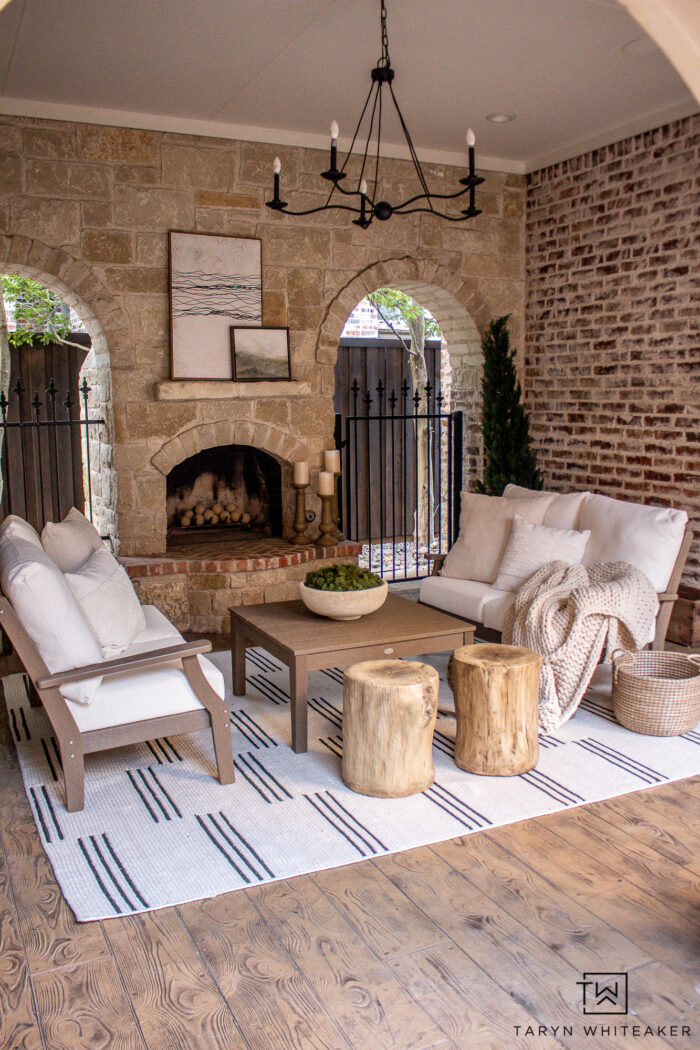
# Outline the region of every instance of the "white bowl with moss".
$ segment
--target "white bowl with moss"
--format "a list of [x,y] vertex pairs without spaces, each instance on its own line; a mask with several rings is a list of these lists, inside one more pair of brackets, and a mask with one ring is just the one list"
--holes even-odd
[[383,605],[388,593],[388,583],[377,576],[354,565],[334,565],[308,573],[305,582],[300,583],[300,595],[303,602],[308,609],[316,614],[337,620],[353,620],[376,611]]

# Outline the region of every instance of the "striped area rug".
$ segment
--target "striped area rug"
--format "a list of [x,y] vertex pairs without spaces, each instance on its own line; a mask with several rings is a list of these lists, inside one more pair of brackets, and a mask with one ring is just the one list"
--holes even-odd
[[[57,746],[42,710],[29,707],[23,675],[12,675],[2,681],[23,777],[41,839],[68,904],[81,922],[159,908],[430,843],[691,776],[700,772],[700,733],[697,729],[677,738],[645,737],[618,726],[611,712],[609,678],[602,667],[575,717],[553,734],[540,737],[540,758],[535,770],[510,778],[479,777],[460,771],[453,762],[455,723],[450,713],[440,713],[434,738],[435,782],[429,790],[405,799],[383,800],[355,794],[343,785],[340,773],[342,750],[342,671],[335,668],[310,675],[309,752],[298,756],[291,751],[287,670],[262,649],[249,652],[247,697],[232,700],[237,782],[223,788],[213,777],[211,738],[207,731],[159,740],[86,757],[86,804],[83,812],[70,814],[65,810]],[[428,658],[441,673],[440,706],[453,706],[445,679],[446,655]],[[214,658],[231,684],[230,656],[219,652]]]

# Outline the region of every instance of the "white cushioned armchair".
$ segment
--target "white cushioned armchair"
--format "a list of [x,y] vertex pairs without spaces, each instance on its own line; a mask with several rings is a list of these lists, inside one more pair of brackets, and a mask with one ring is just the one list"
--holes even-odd
[[[166,617],[153,606],[140,607],[116,560],[98,573],[104,549],[91,535],[84,550],[83,577],[77,581],[81,567],[71,555],[72,573],[64,573],[46,552],[35,530],[21,519],[11,516],[0,527],[0,624],[9,637],[32,682],[53,727],[61,755],[68,811],[82,810],[84,803],[84,754],[202,728],[211,727],[220,783],[227,784],[234,780],[230,717],[222,672],[204,655],[212,646],[207,640],[186,642]],[[119,636],[118,656],[104,633]],[[99,609],[91,625],[82,609]],[[84,519],[78,525],[85,535],[92,526]],[[68,582],[72,579],[82,607]],[[126,636],[125,624],[132,624]]]

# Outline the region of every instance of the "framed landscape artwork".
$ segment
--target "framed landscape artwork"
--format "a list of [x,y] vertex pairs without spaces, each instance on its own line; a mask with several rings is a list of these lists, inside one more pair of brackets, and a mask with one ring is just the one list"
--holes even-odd
[[187,233],[170,231],[171,372],[171,379],[216,379],[229,380],[233,379],[231,347],[229,332],[231,325],[260,328],[262,321],[261,270],[261,244],[257,239]]
[[239,382],[290,380],[289,333],[287,328],[248,328],[231,326],[230,333],[231,354],[234,380]]

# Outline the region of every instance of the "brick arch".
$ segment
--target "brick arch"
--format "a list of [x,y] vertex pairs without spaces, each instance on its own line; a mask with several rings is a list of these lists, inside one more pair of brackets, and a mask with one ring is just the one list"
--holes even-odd
[[320,328],[317,346],[317,361],[335,365],[340,337],[347,318],[356,305],[369,293],[381,287],[392,287],[409,294],[435,317],[446,342],[452,373],[452,406],[464,413],[464,445],[465,485],[481,471],[482,444],[480,431],[482,356],[480,331],[485,328],[492,315],[479,291],[477,278],[464,278],[431,259],[403,256],[375,263],[359,273],[340,290],[328,305]]
[[128,325],[121,307],[97,273],[85,263],[59,248],[53,248],[36,239],[15,235],[0,238],[0,271],[30,278],[53,291],[79,315],[91,339],[91,349],[80,372],[90,386],[89,411],[105,420],[104,427],[98,437],[91,429],[90,458],[94,523],[103,535],[111,535],[116,550],[118,547],[117,496],[117,477],[114,461],[114,420],[109,345],[125,335]]
[[307,448],[286,431],[271,425],[242,420],[223,420],[218,422],[200,424],[188,429],[166,442],[151,459],[152,464],[164,478],[176,466],[184,460],[206,449],[231,444],[248,445],[267,452],[283,465],[288,465],[296,460],[307,460]]

